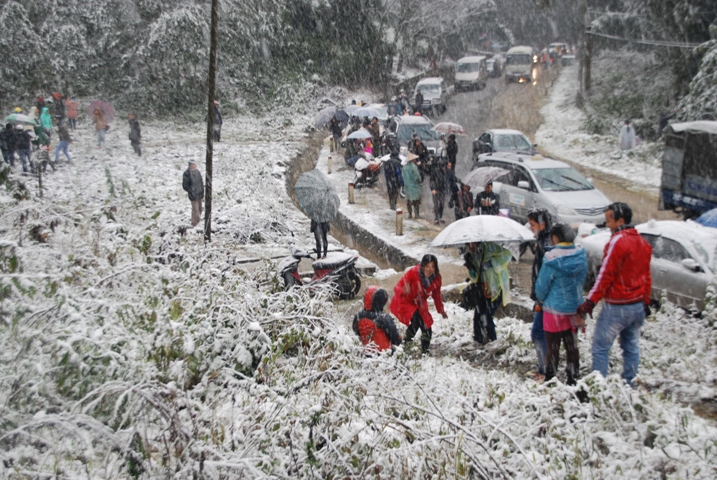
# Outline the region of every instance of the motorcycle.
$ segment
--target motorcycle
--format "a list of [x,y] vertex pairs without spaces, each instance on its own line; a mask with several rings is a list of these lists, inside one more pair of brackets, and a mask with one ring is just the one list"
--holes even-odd
[[[278,267],[278,271],[284,282],[284,290],[287,291],[294,286],[305,286],[309,287],[319,284],[331,284],[339,299],[349,299],[354,298],[361,288],[361,281],[355,265],[360,255],[341,252],[333,252],[323,259],[317,261],[313,255],[317,252],[313,249],[308,251],[297,247],[293,247],[290,255],[281,260]],[[298,272],[298,266],[303,257],[313,261],[312,265],[314,273],[312,277],[302,279]]]
[[379,179],[381,171],[382,161],[378,158],[373,157],[373,155],[364,152],[360,154],[360,158],[356,162],[354,166],[355,174],[353,183],[355,188],[372,187]]

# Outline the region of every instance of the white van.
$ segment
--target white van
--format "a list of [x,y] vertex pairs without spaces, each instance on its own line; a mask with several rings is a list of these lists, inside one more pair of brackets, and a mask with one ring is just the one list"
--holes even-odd
[[534,58],[534,52],[531,46],[518,46],[512,48],[507,52],[505,66],[505,70],[506,82],[510,83],[511,81],[532,82]]
[[480,89],[485,87],[487,81],[488,73],[485,56],[468,56],[457,60],[455,72],[455,90]]
[[414,100],[419,89],[424,97],[422,108],[424,113],[430,110],[438,114],[445,112],[447,103],[447,94],[448,92],[446,84],[442,77],[430,77],[422,79],[418,82],[414,90]]

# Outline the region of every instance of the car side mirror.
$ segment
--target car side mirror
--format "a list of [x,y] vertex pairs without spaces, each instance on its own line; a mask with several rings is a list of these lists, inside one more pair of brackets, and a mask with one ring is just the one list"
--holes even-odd
[[534,143],[532,146],[537,149],[538,145],[537,143]]
[[522,180],[524,181],[519,181],[517,187],[526,190],[528,190],[530,189],[530,185],[528,181],[526,181]]
[[693,271],[697,272],[702,270],[698,262],[691,258],[684,258],[680,263],[686,268],[692,271]]

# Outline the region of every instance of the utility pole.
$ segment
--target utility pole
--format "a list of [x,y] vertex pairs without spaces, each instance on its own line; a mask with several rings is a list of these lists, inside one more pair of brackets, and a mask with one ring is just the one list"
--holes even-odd
[[586,29],[586,53],[585,57],[584,80],[584,90],[587,94],[591,87],[591,62],[593,46],[593,37],[590,33],[592,28],[588,26]]
[[218,13],[218,0],[211,0],[210,50],[209,61],[208,88],[208,107],[207,130],[206,164],[205,177],[205,210],[204,237],[205,243],[211,241],[211,225],[213,178],[213,138],[215,107],[214,103],[215,99],[217,54],[217,35]]
[[581,95],[584,93],[584,72],[586,44],[586,36],[585,31],[587,27],[587,0],[579,0],[579,16],[580,20],[579,51],[579,70],[578,68],[579,91]]

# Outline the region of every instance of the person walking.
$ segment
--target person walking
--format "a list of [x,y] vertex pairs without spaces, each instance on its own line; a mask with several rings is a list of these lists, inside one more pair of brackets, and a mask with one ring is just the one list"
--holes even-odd
[[415,101],[416,105],[415,108],[415,112],[420,113],[418,114],[423,115],[423,109],[424,97],[420,89],[418,89],[415,97]]
[[329,122],[329,129],[332,135],[333,145],[333,151],[339,154],[340,148],[342,135],[342,131],[339,120],[334,115]]
[[0,131],[0,149],[5,163],[13,167],[14,167],[14,153],[16,149],[16,137],[12,123],[7,123],[4,130]]
[[470,216],[474,206],[473,197],[470,185],[465,184],[461,184],[459,191],[457,195],[457,202],[455,205],[455,214],[456,220]]
[[468,271],[470,284],[464,295],[468,302],[469,307],[475,308],[473,322],[473,339],[478,343],[483,344],[496,340],[497,336],[493,317],[500,304],[507,305],[511,299],[508,271],[507,267],[512,255],[508,250],[493,242],[485,242],[483,243],[468,243],[464,258],[464,265]]
[[586,299],[578,309],[578,314],[591,316],[595,305],[603,298],[604,303],[596,322],[592,348],[592,370],[600,372],[603,377],[607,377],[609,352],[615,339],[619,335],[624,365],[622,377],[630,386],[638,372],[640,357],[639,341],[641,328],[650,312],[649,306],[651,287],[650,261],[652,249],[649,243],[643,239],[631,224],[632,210],[626,203],[616,202],[609,205],[605,213],[606,225],[612,233],[610,240],[605,246],[602,264],[593,286]]
[[432,195],[434,216],[434,224],[437,225],[446,221],[442,219],[443,214],[446,189],[446,165],[442,162],[440,162],[432,167],[430,175],[429,184]]
[[52,122],[52,118],[49,112],[49,108],[44,107],[41,111],[40,117],[40,121],[41,127],[43,131],[48,138],[51,138],[51,133],[53,126]]
[[478,210],[478,215],[498,215],[500,207],[500,199],[499,195],[493,192],[493,182],[491,181],[484,186],[484,191],[476,195],[475,206]]
[[372,136],[372,144],[373,148],[372,153],[374,157],[380,157],[380,151],[381,141],[380,126],[377,117],[373,117],[369,126],[368,129]]
[[544,208],[533,208],[527,214],[529,226],[536,238],[534,255],[531,273],[531,290],[530,297],[534,302],[534,315],[531,333],[531,338],[536,352],[537,364],[537,369],[536,380],[542,380],[545,376],[545,365],[547,352],[547,348],[543,324],[543,309],[535,294],[535,284],[542,266],[544,256],[547,248],[551,246],[550,239],[551,217],[548,211]]
[[93,123],[94,123],[97,135],[97,146],[101,149],[105,142],[105,136],[107,127],[107,123],[105,121],[103,112],[98,108],[96,108],[93,113]]
[[184,171],[182,187],[187,193],[192,206],[191,221],[192,227],[196,226],[201,219],[202,211],[202,202],[204,195],[204,189],[203,180],[201,174],[197,168],[195,161],[188,161],[188,169]]
[[624,151],[631,150],[636,146],[636,142],[635,131],[629,119],[626,119],[623,127],[621,128],[619,140],[620,144],[620,149]]
[[392,152],[388,160],[384,163],[383,167],[386,183],[390,209],[396,210],[397,206],[397,201],[402,183],[403,182],[401,172],[401,162],[397,152]]
[[214,116],[213,133],[213,137],[215,142],[220,142],[221,138],[221,131],[223,123],[223,119],[220,110],[218,101],[214,101]]
[[66,98],[58,92],[53,93],[54,111],[56,119],[58,124],[66,119],[66,108],[65,102]]
[[67,125],[63,119],[59,123],[58,128],[59,142],[55,152],[55,156],[54,163],[58,162],[60,152],[62,151],[66,157],[68,163],[72,163],[71,157],[68,150],[69,146],[73,141],[70,134],[69,129]]
[[72,130],[76,130],[78,113],[78,103],[73,99],[69,99],[65,104],[67,112],[67,117],[69,126]]
[[29,164],[31,160],[32,150],[32,139],[30,131],[24,130],[21,125],[17,125],[15,133],[16,147],[21,163],[22,161],[23,172],[27,174]]
[[404,342],[411,342],[420,328],[421,332],[421,349],[424,354],[428,353],[432,336],[433,317],[429,311],[427,301],[429,297],[433,298],[436,310],[443,318],[447,318],[441,295],[442,280],[439,271],[437,258],[433,255],[427,254],[422,257],[420,264],[409,268],[394,288],[394,296],[390,305],[390,311],[400,322],[408,327],[404,338]]
[[402,169],[402,176],[404,184],[404,190],[407,204],[408,218],[412,219],[415,211],[415,219],[420,218],[420,212],[419,211],[421,199],[421,176],[415,161],[417,156],[413,154],[409,154],[407,157],[407,163]]
[[369,286],[366,290],[363,301],[363,310],[359,311],[354,317],[352,324],[353,331],[357,334],[369,354],[378,351],[388,350],[400,345],[402,340],[392,316],[382,310],[388,301],[388,293],[384,289],[377,286]]
[[458,147],[455,134],[449,134],[446,146],[446,150],[448,161],[452,166],[452,170],[456,171],[455,170],[457,159]]
[[129,119],[129,128],[130,126],[129,138],[132,147],[134,151],[138,156],[142,157],[141,144],[141,127],[139,122],[134,113],[130,113],[128,117]]
[[322,250],[324,259],[327,255],[328,243],[327,236],[330,229],[330,222],[318,222],[313,219],[311,219],[310,232],[314,234],[316,246],[315,249],[318,259],[322,258]]
[[541,269],[535,284],[535,296],[542,306],[544,332],[547,349],[545,364],[545,381],[551,380],[556,374],[559,362],[561,341],[564,345],[566,352],[566,372],[568,385],[575,385],[579,374],[579,352],[577,338],[577,329],[584,327],[584,319],[576,314],[583,300],[583,289],[588,267],[585,250],[574,245],[575,234],[569,224],[557,223],[550,228],[549,234],[552,247],[545,253]]

